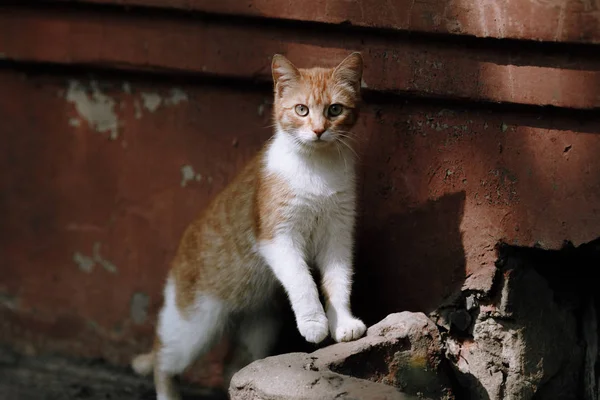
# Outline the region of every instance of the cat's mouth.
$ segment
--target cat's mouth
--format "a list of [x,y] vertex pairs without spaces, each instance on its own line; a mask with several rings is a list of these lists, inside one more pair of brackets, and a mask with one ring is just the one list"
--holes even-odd
[[323,146],[332,144],[334,142],[333,137],[331,134],[324,134],[319,137],[315,135],[310,137],[305,136],[300,138],[301,141],[306,144],[312,146],[322,147]]
[[333,141],[329,140],[318,139],[314,139],[312,140],[307,140],[303,141],[305,145],[307,145],[310,147],[320,148],[332,145]]
[[334,144],[336,140],[334,135],[330,132],[325,132],[319,136],[316,135],[311,132],[310,133],[303,131],[298,131],[294,132],[289,132],[294,138],[297,143],[308,149],[320,149],[328,147]]

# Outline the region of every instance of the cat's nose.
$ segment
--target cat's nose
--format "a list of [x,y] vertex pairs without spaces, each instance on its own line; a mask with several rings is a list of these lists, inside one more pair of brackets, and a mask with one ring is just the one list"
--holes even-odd
[[315,134],[319,139],[323,133],[324,133],[326,129],[324,127],[320,127],[318,128],[314,128],[312,129]]

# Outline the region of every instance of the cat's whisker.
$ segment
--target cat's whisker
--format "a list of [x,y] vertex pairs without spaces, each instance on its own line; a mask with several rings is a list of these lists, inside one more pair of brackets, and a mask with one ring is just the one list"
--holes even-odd
[[359,137],[359,135],[357,135],[355,131],[341,130],[338,131],[346,134],[349,134],[356,137]]
[[357,152],[347,143],[340,139],[337,140],[337,141],[347,147],[355,156],[359,161],[360,159],[360,158]]
[[358,143],[358,140],[354,137],[348,135],[342,134],[338,132],[337,134],[336,132],[337,136],[338,136],[342,137],[346,139],[352,140],[354,142]]
[[349,131],[335,131],[341,136],[343,136],[353,140],[357,142],[358,143],[363,143],[365,140],[364,136],[355,135],[353,132]]
[[341,158],[342,158],[344,162],[344,166],[346,171],[348,170],[348,167],[346,158],[343,154],[339,145],[338,146],[337,142],[335,146],[337,150],[340,157]]

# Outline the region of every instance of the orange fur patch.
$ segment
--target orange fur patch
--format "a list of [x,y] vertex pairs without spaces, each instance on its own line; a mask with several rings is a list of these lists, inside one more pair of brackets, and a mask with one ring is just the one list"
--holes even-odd
[[256,240],[271,238],[279,225],[283,220],[281,209],[292,196],[286,184],[276,176],[264,173],[263,168],[264,150],[256,157],[249,164],[227,188],[216,197],[205,211],[188,227],[183,236],[177,253],[172,263],[171,273],[176,285],[176,299],[178,308],[183,311],[187,310],[194,302],[198,293],[210,294],[225,301],[233,307],[242,306],[250,300],[253,291],[250,279],[250,271],[244,267],[258,262],[254,247]]
[[244,300],[247,282],[244,278],[244,271],[233,270],[236,266],[252,264],[257,256],[253,251],[252,235],[255,230],[254,223],[254,199],[262,159],[256,157],[213,201],[209,206],[186,230],[172,264],[172,275],[175,281],[177,307],[184,312],[195,300],[198,293],[211,294],[234,305],[241,304]]
[[[285,131],[296,131],[302,128],[313,130],[320,128],[346,133],[355,123],[358,113],[358,109],[360,98],[360,82],[361,76],[359,71],[362,67],[362,58],[350,56],[336,68],[325,68],[297,69],[286,59],[281,57],[274,59],[274,78],[276,82],[275,89],[274,117]],[[344,108],[344,112],[336,117],[327,116],[327,109],[332,104],[341,104]],[[295,107],[298,103],[308,106],[311,111],[306,117],[299,116],[295,111]]]
[[293,195],[286,182],[279,177],[273,174],[259,177],[258,187],[255,193],[255,207],[254,222],[256,238],[260,241],[273,239],[278,226],[280,226],[285,220],[283,213],[283,209],[289,202]]

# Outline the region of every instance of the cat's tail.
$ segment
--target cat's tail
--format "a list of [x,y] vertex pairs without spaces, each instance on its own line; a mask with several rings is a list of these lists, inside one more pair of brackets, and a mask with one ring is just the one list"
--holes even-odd
[[135,373],[143,376],[151,374],[153,372],[156,362],[157,354],[160,350],[161,346],[161,342],[158,336],[155,335],[151,351],[147,353],[137,355],[133,358],[131,362],[131,366]]
[[155,361],[155,352],[154,350],[148,353],[138,355],[132,359],[131,365],[133,369],[137,374],[142,375],[148,375],[153,372]]

